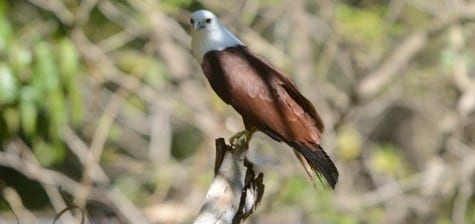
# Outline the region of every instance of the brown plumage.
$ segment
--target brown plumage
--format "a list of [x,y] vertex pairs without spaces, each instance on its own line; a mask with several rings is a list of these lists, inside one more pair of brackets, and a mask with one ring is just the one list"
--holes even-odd
[[222,100],[233,107],[243,118],[246,128],[250,130],[254,127],[278,141],[283,141],[293,148],[297,157],[304,167],[308,175],[312,176],[313,172],[323,175],[333,189],[338,179],[338,171],[331,160],[320,146],[320,138],[324,130],[323,123],[311,102],[304,97],[290,80],[280,71],[244,46],[236,46],[220,50],[209,51],[204,56],[201,66],[212,87]]

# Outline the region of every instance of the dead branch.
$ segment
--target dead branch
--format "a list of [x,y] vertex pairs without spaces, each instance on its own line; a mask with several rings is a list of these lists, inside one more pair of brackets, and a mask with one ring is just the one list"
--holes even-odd
[[206,198],[201,208],[198,216],[194,222],[195,224],[214,223],[239,223],[252,214],[262,197],[264,191],[263,178],[262,172],[256,177],[251,163],[245,158],[248,147],[246,143],[239,143],[233,146],[226,145],[225,140],[221,138],[216,140],[216,150],[215,177],[207,193]]

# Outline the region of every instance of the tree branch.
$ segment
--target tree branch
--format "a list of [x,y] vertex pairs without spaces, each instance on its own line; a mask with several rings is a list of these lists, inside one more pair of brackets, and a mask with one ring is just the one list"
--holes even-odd
[[239,142],[234,146],[226,145],[225,140],[221,138],[216,140],[216,150],[215,177],[209,188],[204,202],[197,217],[194,222],[196,224],[221,223],[225,224],[240,223],[254,211],[261,199],[264,191],[263,174],[255,175],[252,164],[246,160],[245,156],[248,148],[247,144],[243,142]]

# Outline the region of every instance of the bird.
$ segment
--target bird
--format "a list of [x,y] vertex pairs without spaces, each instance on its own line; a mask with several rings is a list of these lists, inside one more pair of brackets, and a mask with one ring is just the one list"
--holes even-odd
[[248,143],[255,131],[260,131],[266,134],[276,141],[285,143],[292,148],[296,157],[303,166],[306,173],[311,179],[324,177],[331,188],[335,188],[339,175],[337,168],[320,144],[324,128],[323,122],[312,103],[298,90],[296,86],[281,70],[253,51],[223,25],[214,13],[203,9],[192,12],[190,20],[191,30],[191,44],[193,56],[199,64],[211,87],[223,102],[231,106],[242,116],[245,130],[230,138],[232,142],[237,138],[244,138]]

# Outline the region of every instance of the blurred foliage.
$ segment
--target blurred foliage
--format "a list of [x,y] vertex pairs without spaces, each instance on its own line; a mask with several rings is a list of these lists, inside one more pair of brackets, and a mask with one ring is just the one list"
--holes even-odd
[[[288,148],[260,135],[253,138],[252,151],[257,165],[265,174],[266,190],[263,203],[247,223],[465,223],[475,222],[474,210],[475,118],[474,16],[467,15],[423,36],[422,42],[410,41],[414,35],[431,29],[444,22],[445,16],[456,16],[475,7],[473,1],[384,1],[366,0],[334,1],[299,1],[265,0],[258,1],[124,0],[79,1],[75,0],[26,1],[0,0],[0,154],[0,187],[9,186],[16,190],[26,208],[34,214],[52,210],[51,188],[47,193],[38,173],[27,173],[36,162],[58,176],[102,190],[116,188],[153,223],[188,223],[192,219],[211,180],[214,161],[214,138],[230,136],[242,128],[240,118],[211,91],[190,53],[188,15],[193,10],[207,8],[213,11],[252,48],[289,73],[302,91],[316,106],[327,127],[321,142],[340,170],[340,181],[335,192],[319,184],[315,190]],[[126,223],[124,216],[113,200],[89,194],[84,205],[94,217],[115,218]],[[106,177],[88,175],[88,160],[98,164]],[[363,83],[379,83],[384,83],[369,95],[360,90]],[[61,183],[47,182],[48,186],[69,188],[72,182]],[[76,201],[81,201],[72,189],[64,189]],[[23,163],[8,163],[8,158],[19,157]],[[169,221],[178,213],[184,216],[178,221]],[[0,221],[8,211],[1,206]]]
[[356,158],[360,157],[362,150],[362,138],[360,134],[356,128],[350,125],[349,126],[340,128],[338,138],[337,136],[338,146],[338,157],[347,160],[357,159]]
[[382,10],[385,8],[381,7],[361,8],[352,6],[345,4],[338,4],[336,10],[336,18],[338,23],[342,30],[343,34],[346,39],[351,40],[370,42],[377,43],[379,46],[382,38],[387,37],[386,35],[387,31],[382,18],[384,14]]
[[0,139],[0,142],[6,142],[10,138],[19,134],[24,135],[27,142],[31,144],[34,151],[41,163],[47,166],[60,163],[64,161],[66,151],[60,139],[61,130],[68,122],[72,125],[78,124],[84,117],[84,105],[78,81],[81,75],[78,52],[71,40],[60,36],[43,39],[40,34],[26,35],[20,30],[13,30],[6,10],[9,6],[7,1],[1,1],[0,20],[0,34],[3,61],[0,65],[1,78],[0,85],[0,110],[3,127],[1,128],[2,134],[5,138]]
[[372,156],[371,161],[372,167],[375,172],[398,177],[402,177],[407,171],[404,159],[398,154],[398,150],[391,145],[381,145],[379,149],[376,150]]

